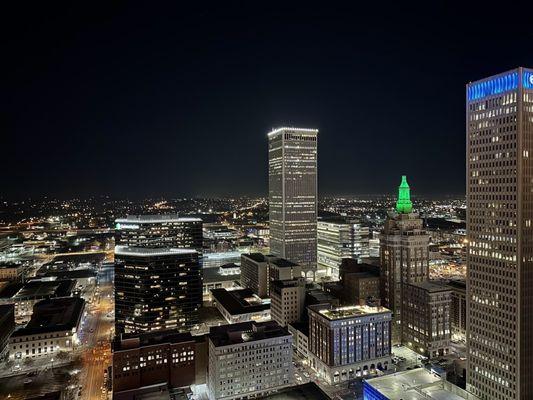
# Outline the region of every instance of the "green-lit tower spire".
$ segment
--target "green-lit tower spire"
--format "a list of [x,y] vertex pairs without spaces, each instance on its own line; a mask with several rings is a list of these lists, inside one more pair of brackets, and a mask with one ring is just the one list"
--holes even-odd
[[410,199],[410,188],[407,182],[406,176],[402,176],[401,184],[398,189],[398,199],[396,203],[396,211],[399,213],[408,213],[412,212],[413,206],[412,208],[412,203]]

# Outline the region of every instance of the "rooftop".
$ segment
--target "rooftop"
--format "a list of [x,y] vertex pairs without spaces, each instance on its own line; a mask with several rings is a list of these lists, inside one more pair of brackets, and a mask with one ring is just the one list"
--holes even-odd
[[241,257],[245,257],[250,259],[256,262],[266,262],[267,260],[265,256],[263,254],[259,253],[251,253],[249,254],[242,254]]
[[364,380],[364,390],[365,396],[373,392],[377,392],[388,399],[398,399],[402,398],[412,400],[476,400],[476,397],[462,389],[448,382],[443,380],[436,375],[424,368],[418,368],[409,371],[405,371],[371,379]]
[[17,300],[36,299],[50,297],[61,297],[70,295],[75,285],[75,280],[33,280],[23,284],[13,285],[8,286],[1,292],[1,297],[11,298],[15,301]]
[[171,344],[196,341],[194,339],[190,332],[181,333],[176,330],[167,330],[163,331],[159,331],[137,334],[123,334],[115,337],[112,343],[113,351],[121,351],[135,349],[142,347],[154,345],[167,344],[167,343]]
[[77,326],[84,308],[85,301],[77,297],[63,297],[50,299],[40,301],[34,305],[33,312],[30,322],[24,327],[15,331],[12,336],[14,337],[56,331],[65,331],[75,329]]
[[186,248],[154,248],[134,247],[124,246],[118,245],[120,246],[115,246],[115,255],[129,256],[148,257],[163,256],[185,254],[197,254],[197,250]]
[[[128,215],[124,218],[119,218],[114,221],[118,224],[144,224],[157,223],[180,222],[202,222],[202,219],[198,218],[185,217],[181,217],[177,214],[154,214],[152,215]],[[121,229],[118,226],[117,229]]]
[[451,291],[451,288],[446,284],[440,282],[432,281],[423,281],[425,282],[415,283],[408,283],[408,285],[414,286],[426,291],[430,293],[434,293],[447,291]]
[[263,300],[255,294],[252,290],[247,288],[229,291],[223,288],[211,289],[212,298],[217,302],[232,315],[244,314],[254,312],[258,312],[270,309],[270,302]]
[[276,321],[270,321],[258,323],[252,321],[242,323],[218,326],[210,328],[209,338],[216,347],[225,346],[248,342],[279,337],[290,336],[286,328],[281,327]]
[[274,394],[272,394],[264,398],[268,400],[329,400],[330,398],[321,390],[317,384],[313,382],[308,383],[288,388],[280,391]]
[[268,134],[269,137],[284,131],[301,133],[314,134],[316,135],[318,133],[318,129],[303,128],[291,127],[278,127],[280,128],[275,128],[270,132]]
[[276,258],[278,257],[269,259],[269,263],[274,265],[278,267],[279,268],[285,268],[294,267],[299,265],[291,261],[287,260],[283,258]]
[[373,307],[365,305],[358,305],[328,308],[328,305],[320,305],[310,306],[310,310],[311,309],[331,321],[350,318],[367,316],[371,315],[382,314],[386,313],[390,314],[392,312],[386,308],[381,306]]

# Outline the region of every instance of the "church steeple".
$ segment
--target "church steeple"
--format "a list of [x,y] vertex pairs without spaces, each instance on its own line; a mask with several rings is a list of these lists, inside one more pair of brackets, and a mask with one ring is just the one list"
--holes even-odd
[[396,211],[399,213],[411,213],[413,208],[412,203],[410,199],[410,188],[407,182],[406,176],[402,176],[401,184],[398,188],[398,198],[396,204]]

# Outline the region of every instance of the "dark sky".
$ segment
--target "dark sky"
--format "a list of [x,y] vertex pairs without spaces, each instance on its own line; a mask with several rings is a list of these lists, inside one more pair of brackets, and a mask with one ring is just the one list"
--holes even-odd
[[48,196],[70,197],[108,194],[117,197],[266,195],[267,191],[267,132],[273,127],[288,125],[319,128],[319,190],[321,195],[394,193],[402,174],[407,174],[414,192],[425,195],[464,194],[464,83],[519,66],[533,66],[533,32],[528,12],[512,7],[492,8],[487,1],[480,6],[427,1],[418,5],[411,2],[350,2],[344,7],[329,1],[292,5],[253,1],[208,3],[198,1],[196,6],[185,6],[185,2],[65,2],[22,2],[17,9],[3,11],[3,76],[1,114],[1,197]]

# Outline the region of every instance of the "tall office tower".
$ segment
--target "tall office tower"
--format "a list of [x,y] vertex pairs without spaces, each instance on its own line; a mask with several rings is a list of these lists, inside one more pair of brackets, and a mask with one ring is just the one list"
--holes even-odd
[[282,328],[275,321],[261,322],[247,322],[236,324],[211,327],[208,342],[208,367],[207,390],[209,400],[219,400],[248,399],[264,397],[292,384],[294,378],[293,374],[292,351],[292,337],[286,328]]
[[121,246],[115,246],[115,319],[116,333],[137,333],[167,329],[177,329],[181,331],[189,331],[198,321],[198,310],[202,303],[202,284],[197,250],[189,249],[171,249],[167,248],[155,249]]
[[325,274],[335,280],[339,280],[339,268],[343,258],[351,258],[359,260],[364,257],[369,257],[369,228],[361,225],[358,221],[341,219],[342,220],[327,220],[318,222],[317,236],[318,242],[318,268],[324,270]]
[[398,198],[395,211],[390,212],[380,236],[380,246],[382,293],[384,305],[393,311],[393,342],[400,340],[401,324],[402,284],[423,282],[428,279],[429,259],[429,236],[424,229],[423,222],[418,213],[414,212],[410,196],[410,189],[405,176],[402,176],[402,180],[398,190]]
[[159,215],[129,215],[125,218],[120,218],[116,220],[115,238],[117,245],[148,248],[191,248],[197,250],[201,255],[203,244],[203,234],[202,230],[203,224],[201,218],[184,218],[174,214],[163,214]]
[[467,236],[469,241],[467,279],[467,328],[468,362],[467,389],[484,399],[533,399],[533,260],[533,160],[533,104],[533,69],[518,68],[513,70],[468,84],[466,88],[467,160]]
[[308,277],[313,277],[316,269],[317,245],[317,138],[318,130],[314,129],[292,128],[276,128],[268,134],[269,146],[269,209],[270,231],[270,247],[272,254],[300,264]]

